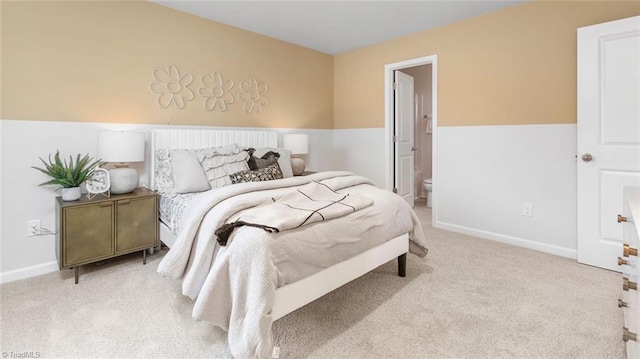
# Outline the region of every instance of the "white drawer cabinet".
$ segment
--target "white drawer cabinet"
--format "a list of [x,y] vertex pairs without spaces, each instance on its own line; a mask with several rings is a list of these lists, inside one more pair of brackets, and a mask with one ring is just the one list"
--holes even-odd
[[624,191],[624,200],[623,213],[618,216],[618,221],[623,227],[623,238],[625,244],[621,252],[618,262],[621,266],[623,281],[623,295],[618,305],[624,310],[624,318],[623,339],[626,343],[627,358],[640,359],[640,307],[640,295],[638,291],[637,284],[640,280],[640,272],[638,256],[638,249],[640,245],[640,187],[626,187]]

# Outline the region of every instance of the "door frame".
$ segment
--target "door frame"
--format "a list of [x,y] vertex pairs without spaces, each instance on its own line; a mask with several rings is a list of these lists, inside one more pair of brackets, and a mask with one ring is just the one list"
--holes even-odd
[[384,65],[385,91],[385,188],[392,191],[395,173],[395,162],[393,137],[395,121],[393,85],[394,79],[394,71],[417,66],[431,64],[432,66],[432,130],[432,226],[437,227],[437,190],[438,184],[437,175],[438,171],[437,160],[437,89],[437,54],[427,56]]

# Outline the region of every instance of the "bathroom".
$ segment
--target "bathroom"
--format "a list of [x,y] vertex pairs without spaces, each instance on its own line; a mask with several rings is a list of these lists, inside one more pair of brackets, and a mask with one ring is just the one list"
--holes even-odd
[[402,69],[401,71],[413,77],[414,81],[415,107],[414,132],[414,146],[416,149],[414,157],[414,182],[415,206],[423,205],[432,206],[431,195],[430,191],[432,187],[430,181],[432,177],[432,124],[432,64],[427,64],[414,67]]

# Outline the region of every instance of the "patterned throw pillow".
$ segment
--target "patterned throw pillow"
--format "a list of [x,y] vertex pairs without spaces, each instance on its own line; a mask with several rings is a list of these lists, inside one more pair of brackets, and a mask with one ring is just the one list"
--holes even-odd
[[167,149],[160,149],[155,151],[155,189],[158,193],[165,194],[171,193],[174,186],[171,158],[171,150]]
[[253,171],[250,170],[246,171],[242,171],[234,173],[229,176],[231,180],[232,184],[241,183],[252,182],[267,181],[271,180],[282,179],[283,177],[282,173],[279,166],[276,161],[273,165]]

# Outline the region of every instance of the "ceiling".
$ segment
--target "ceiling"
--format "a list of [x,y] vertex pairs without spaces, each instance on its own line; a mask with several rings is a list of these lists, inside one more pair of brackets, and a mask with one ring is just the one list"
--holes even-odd
[[484,1],[480,0],[468,1],[447,0],[433,1],[310,1],[220,1],[150,0],[156,3],[181,11],[195,15],[333,55],[451,23],[526,2],[524,0],[510,1],[496,0]]

